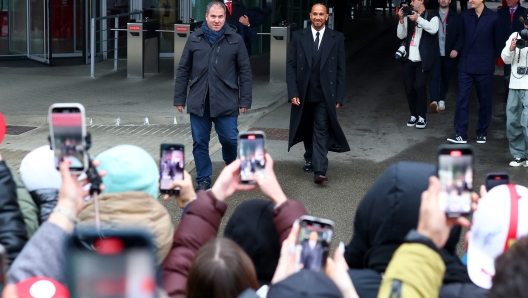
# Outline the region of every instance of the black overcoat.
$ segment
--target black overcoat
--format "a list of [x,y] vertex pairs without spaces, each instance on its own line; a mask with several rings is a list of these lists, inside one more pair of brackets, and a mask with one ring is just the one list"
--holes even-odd
[[[344,38],[342,33],[326,28],[319,47],[321,54],[320,73],[321,71],[321,84],[326,102],[330,122],[329,151],[340,152],[350,151],[349,145],[337,119],[336,108],[336,103],[343,105],[345,90],[345,65]],[[300,107],[292,104],[291,109],[288,152],[295,144],[303,141],[303,134],[309,125],[313,126],[313,122],[303,120],[310,117],[303,117],[303,111],[310,77],[312,62],[312,47],[314,42],[310,26],[304,29],[293,32],[288,55],[287,74],[288,102],[294,97],[300,97]]]

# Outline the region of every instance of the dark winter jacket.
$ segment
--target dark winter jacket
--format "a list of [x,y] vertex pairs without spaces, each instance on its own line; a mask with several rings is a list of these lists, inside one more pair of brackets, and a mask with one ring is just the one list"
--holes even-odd
[[[437,171],[435,166],[427,164],[412,162],[399,162],[389,167],[375,182],[359,204],[354,221],[354,233],[351,241],[345,251],[345,257],[350,269],[371,269],[379,273],[384,273],[394,253],[403,242],[405,237],[410,230],[417,228],[422,191],[427,190],[429,177],[435,175]],[[455,226],[451,231],[448,241],[440,253],[446,267],[443,283],[471,283],[466,268],[460,261],[456,253],[456,247],[461,231],[460,227]],[[355,283],[356,288],[362,286]]]
[[14,181],[15,181],[17,189],[17,197],[19,206],[23,216],[28,238],[30,238],[36,231],[40,225],[38,217],[38,208],[35,202],[32,197],[29,193],[22,181],[14,169],[6,163],[7,167],[9,168]]
[[26,243],[27,241],[27,233],[22,213],[17,202],[17,190],[16,185],[6,164],[5,161],[0,161],[0,244],[4,246],[8,254],[9,263],[12,263],[18,255]]
[[[239,115],[239,107],[251,108],[252,98],[252,76],[250,63],[247,51],[241,36],[237,34],[235,28],[226,24],[227,27],[223,36],[212,46],[207,40],[201,27],[197,27],[188,39],[182,54],[176,77],[174,100],[174,106],[187,106],[187,112],[203,117],[206,96],[209,95],[210,111],[210,117]],[[186,87],[189,87],[188,95]]]
[[[196,252],[206,243],[216,237],[220,224],[222,218],[227,208],[225,203],[217,200],[210,191],[200,191],[197,195],[197,199],[191,203],[174,234],[173,246],[163,264],[163,288],[170,297],[185,297],[186,290],[187,276],[192,264]],[[288,235],[295,220],[307,213],[301,202],[288,200],[278,208],[274,210],[274,220],[275,226],[282,242]]]

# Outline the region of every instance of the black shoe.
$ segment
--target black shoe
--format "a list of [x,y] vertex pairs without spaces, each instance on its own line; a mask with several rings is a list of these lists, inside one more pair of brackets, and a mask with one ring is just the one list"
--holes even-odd
[[419,118],[418,116],[418,121],[416,122],[415,127],[419,129],[423,129],[426,128],[427,122],[420,116]]
[[478,143],[482,143],[480,144],[486,143],[486,136],[480,135],[479,137],[478,135],[476,142]]
[[303,171],[306,172],[313,172],[313,167],[312,162],[306,162],[304,166],[303,167]]
[[457,134],[458,135],[456,135],[452,137],[447,138],[447,142],[448,141],[452,143],[463,144],[467,143],[467,138],[463,138],[463,137]]
[[411,116],[410,120],[407,122],[407,126],[410,127],[414,127],[416,124],[418,120],[415,116]]
[[319,184],[323,183],[324,182],[328,181],[328,179],[324,174],[320,173],[315,173],[314,176],[314,183]]
[[211,188],[211,183],[207,181],[201,181],[196,184],[198,184],[196,189],[194,190],[197,192],[201,190],[207,190]]

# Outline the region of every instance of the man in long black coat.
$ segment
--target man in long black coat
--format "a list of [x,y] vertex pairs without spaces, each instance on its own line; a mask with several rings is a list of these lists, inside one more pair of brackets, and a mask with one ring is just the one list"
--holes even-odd
[[343,34],[324,27],[328,17],[327,8],[321,4],[314,4],[311,9],[310,18],[312,23],[310,27],[293,33],[288,57],[287,70],[288,97],[292,105],[291,112],[288,150],[294,145],[300,142],[304,142],[306,163],[302,169],[306,172],[314,172],[314,183],[321,183],[328,180],[326,174],[328,167],[327,151],[345,152],[350,150],[345,136],[337,120],[336,109],[340,107],[343,103],[345,91],[345,59]]

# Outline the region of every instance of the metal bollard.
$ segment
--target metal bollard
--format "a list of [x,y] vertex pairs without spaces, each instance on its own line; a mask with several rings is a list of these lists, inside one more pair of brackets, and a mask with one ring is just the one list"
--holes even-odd
[[175,24],[174,27],[174,79],[176,79],[177,71],[180,61],[182,53],[190,33],[190,24]]

